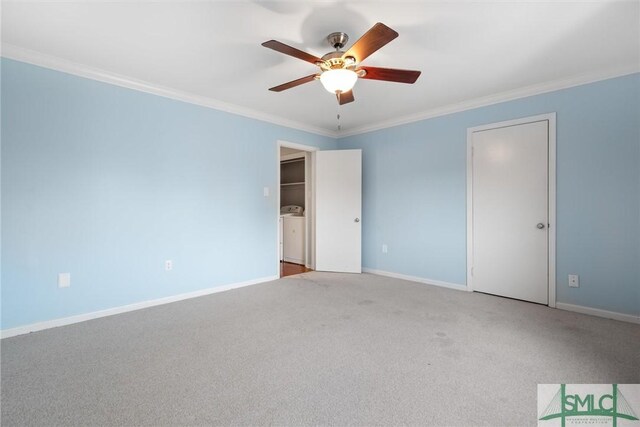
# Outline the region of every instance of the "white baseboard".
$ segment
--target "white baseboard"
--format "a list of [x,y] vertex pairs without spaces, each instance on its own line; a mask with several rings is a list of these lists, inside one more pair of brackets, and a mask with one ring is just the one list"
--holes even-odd
[[[563,310],[621,321],[640,324],[640,316],[615,312],[599,309],[571,304],[556,302],[556,308]],[[458,290],[467,291],[467,287],[464,285],[423,278],[368,268],[363,268],[362,271],[368,273],[411,281]]]
[[198,297],[243,287],[271,281],[279,279],[279,275],[274,275],[242,282],[224,285],[220,286],[172,296],[130,304],[98,311],[35,323],[8,329],[0,330],[0,336],[2,339],[47,329],[81,322],[142,309],[165,304]]
[[640,324],[640,316],[609,311],[605,310],[582,306],[558,302],[556,304],[556,308],[559,309],[585,314],[600,317],[627,322],[638,324]]
[[391,272],[367,268],[363,268],[362,271],[368,273],[400,279],[410,281],[431,285],[448,288],[456,290],[467,291],[466,285],[459,284],[424,278]]

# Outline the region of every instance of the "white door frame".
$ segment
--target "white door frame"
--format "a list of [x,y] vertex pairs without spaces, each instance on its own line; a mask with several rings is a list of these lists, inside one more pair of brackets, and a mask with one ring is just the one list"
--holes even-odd
[[277,271],[280,272],[280,258],[279,254],[280,250],[279,222],[280,216],[280,182],[281,178],[280,173],[281,151],[281,147],[283,147],[305,151],[305,267],[315,269],[315,206],[312,199],[312,195],[315,194],[315,183],[313,178],[312,167],[314,159],[314,152],[318,151],[318,147],[310,146],[283,140],[277,140],[276,148],[277,150],[277,172],[276,225],[277,234],[276,243],[276,259]]
[[556,304],[556,112],[544,114],[473,127],[467,129],[467,167],[466,171],[467,177],[467,291],[473,291],[473,278],[472,274],[473,260],[473,174],[473,167],[472,140],[474,132],[518,125],[546,120],[549,122],[548,133],[548,231],[548,306],[555,308]]

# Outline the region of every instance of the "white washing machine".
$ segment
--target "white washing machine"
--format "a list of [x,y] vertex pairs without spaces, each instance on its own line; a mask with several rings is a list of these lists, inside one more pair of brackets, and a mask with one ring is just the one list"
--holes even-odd
[[280,215],[280,225],[279,229],[280,239],[280,261],[290,262],[305,265],[305,224],[304,209],[300,206],[292,205],[288,205],[281,208]]
[[282,216],[303,216],[304,214],[304,208],[300,206],[294,205],[289,205],[281,207],[280,214]]

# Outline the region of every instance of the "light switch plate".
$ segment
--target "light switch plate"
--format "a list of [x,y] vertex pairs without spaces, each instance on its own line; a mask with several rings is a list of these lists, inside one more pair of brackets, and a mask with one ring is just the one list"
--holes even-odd
[[58,276],[58,287],[61,288],[66,288],[70,287],[70,273],[59,273]]

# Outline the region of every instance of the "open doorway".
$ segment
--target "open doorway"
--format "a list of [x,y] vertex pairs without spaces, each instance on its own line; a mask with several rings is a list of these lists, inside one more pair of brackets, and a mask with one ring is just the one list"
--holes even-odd
[[280,277],[298,274],[313,270],[315,237],[314,229],[313,176],[312,169],[313,153],[316,148],[278,140],[278,260]]

